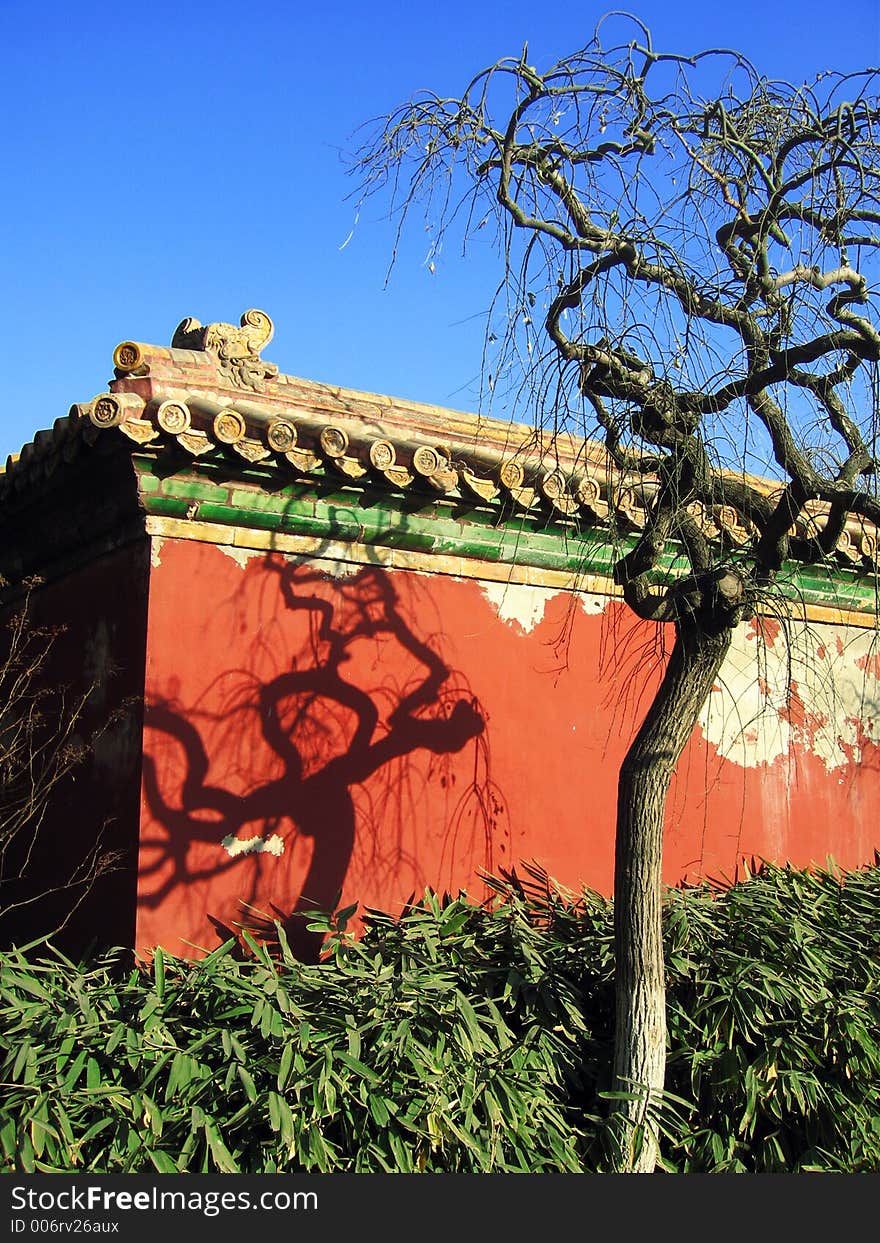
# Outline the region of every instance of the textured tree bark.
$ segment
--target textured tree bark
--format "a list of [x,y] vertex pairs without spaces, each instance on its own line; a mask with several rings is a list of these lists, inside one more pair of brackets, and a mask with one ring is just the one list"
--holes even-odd
[[676,623],[676,640],[660,688],[624,760],[619,777],[615,869],[615,900],[616,1016],[613,1090],[633,1094],[637,1099],[614,1101],[611,1112],[615,1167],[619,1172],[653,1172],[657,1157],[656,1131],[651,1120],[665,1079],[666,1044],[665,975],[661,925],[663,824],[667,797],[674,768],[690,736],[730,646],[732,631],[727,627],[718,634],[707,634],[700,624]]

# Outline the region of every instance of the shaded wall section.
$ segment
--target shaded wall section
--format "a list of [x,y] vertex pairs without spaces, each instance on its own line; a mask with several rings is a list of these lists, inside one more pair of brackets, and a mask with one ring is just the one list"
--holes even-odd
[[[144,539],[103,555],[31,590],[28,605],[28,626],[55,630],[39,680],[42,693],[39,709],[45,717],[40,738],[50,749],[73,712],[77,721],[65,744],[83,755],[43,802],[39,799],[27,831],[18,835],[4,859],[2,941],[22,943],[62,927],[55,944],[75,954],[90,944],[132,946],[134,938],[148,576],[148,542]],[[5,623],[21,605],[21,601],[4,609]],[[3,656],[8,651],[9,629],[3,629]],[[43,759],[38,751],[34,761],[39,770]]]
[[[328,560],[307,560],[177,539],[154,539],[150,593],[137,945],[198,954],[242,922],[263,931],[277,917],[303,956],[316,952],[302,912],[342,901],[394,912],[426,886],[484,896],[480,873],[535,858],[563,885],[611,891],[617,769],[662,672],[664,632],[636,621],[624,606],[608,597]],[[744,627],[674,780],[666,829],[665,880],[734,874],[743,856],[857,866],[878,846],[877,661],[872,632],[827,625],[790,631],[771,622]]]

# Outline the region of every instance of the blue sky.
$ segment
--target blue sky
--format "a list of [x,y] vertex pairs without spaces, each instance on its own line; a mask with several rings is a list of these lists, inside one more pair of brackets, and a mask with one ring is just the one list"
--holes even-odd
[[[585,44],[605,7],[544,5],[520,0],[435,4],[330,0],[320,8],[272,1],[191,5],[156,0],[147,5],[3,1],[0,10],[3,178],[0,325],[0,456],[15,451],[37,431],[107,387],[113,348],[123,338],[166,344],[183,316],[235,322],[247,307],[264,308],[276,322],[276,337],[264,353],[284,371],[310,379],[472,410],[478,403],[482,318],[496,270],[489,255],[445,253],[431,275],[416,236],[384,288],[393,232],[375,202],[356,221],[342,154],[355,146],[357,126],[425,87],[458,94],[473,72],[529,42],[529,58],[541,67]],[[880,64],[880,0],[848,0],[829,28],[825,2],[661,3],[651,0],[634,9],[652,30],[656,48],[688,53],[718,45],[737,47],[769,75],[802,80],[824,69],[852,70]]]

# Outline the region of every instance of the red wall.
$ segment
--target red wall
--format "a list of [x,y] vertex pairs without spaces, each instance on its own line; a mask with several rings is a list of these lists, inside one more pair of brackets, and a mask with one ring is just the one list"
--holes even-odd
[[[350,566],[337,578],[275,555],[235,554],[192,541],[156,541],[150,593],[137,945],[188,953],[213,948],[230,925],[280,916],[300,953],[313,950],[297,912],[342,901],[394,912],[426,886],[485,896],[477,869],[494,871],[534,857],[563,885],[611,889],[616,772],[659,673],[658,634],[615,602],[593,613],[564,593],[549,596],[537,625],[502,618],[477,580]],[[669,805],[665,855],[665,880],[733,873],[743,855],[824,863],[829,853],[844,867],[867,861],[878,843],[876,748],[864,739],[859,763],[832,770],[807,747],[795,746],[769,763],[741,766],[723,758],[698,729],[680,764]],[[284,851],[232,855],[222,843],[280,838]]]

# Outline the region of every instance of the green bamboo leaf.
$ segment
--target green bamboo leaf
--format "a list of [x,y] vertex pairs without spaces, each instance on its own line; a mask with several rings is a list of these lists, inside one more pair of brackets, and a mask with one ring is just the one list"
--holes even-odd
[[19,988],[43,1001],[51,1001],[51,994],[30,974],[8,973],[5,982],[10,989]]
[[61,1089],[62,1093],[69,1093],[72,1088],[77,1081],[85,1065],[88,1058],[88,1051],[82,1049],[65,1075],[61,1085]]
[[277,1087],[279,1091],[283,1091],[287,1085],[290,1079],[293,1067],[294,1053],[293,1045],[290,1043],[286,1043],[282,1051],[277,1078]]
[[276,1092],[269,1091],[268,1098],[270,1125],[274,1132],[279,1132],[281,1125],[281,1116],[279,1104],[279,1098]]
[[204,1133],[214,1162],[218,1170],[223,1173],[240,1173],[239,1168],[227,1147],[216,1123],[212,1118],[205,1118]]
[[298,1146],[298,1138],[296,1121],[288,1103],[282,1098],[280,1105],[281,1129],[281,1137],[291,1156],[296,1153]]
[[16,1157],[18,1151],[16,1122],[13,1117],[7,1116],[0,1124],[0,1148],[6,1157],[12,1159]]
[[30,1041],[26,1040],[21,1044],[12,1067],[11,1077],[13,1081],[27,1081],[21,1079],[27,1065],[31,1050],[31,1046]]
[[346,930],[349,921],[352,915],[357,911],[359,903],[355,903],[345,907],[335,913],[335,926],[337,930],[342,931]]
[[165,993],[165,968],[164,955],[161,947],[157,947],[154,952],[153,969],[156,993],[159,1003],[163,1002]]
[[30,1117],[30,1135],[35,1157],[42,1158],[48,1139],[60,1140],[57,1131],[44,1118]]
[[217,948],[201,960],[200,966],[203,973],[207,975],[219,964],[225,959],[228,959],[238,947],[238,943],[237,938],[231,937]]
[[252,1102],[256,1101],[258,1094],[253,1077],[248,1069],[242,1065],[238,1064],[236,1066],[238,1077],[244,1089],[248,1100]]
[[387,1125],[390,1119],[390,1115],[384,1099],[371,1092],[368,1098],[368,1106],[371,1116],[378,1127],[383,1128]]
[[55,1059],[55,1070],[56,1076],[59,1075],[69,1060],[70,1055],[76,1045],[76,1038],[73,1036],[67,1036],[62,1041]]
[[342,1051],[337,1051],[336,1058],[356,1074],[372,1083],[378,1083],[381,1079],[375,1072],[358,1059],[347,1053]]
[[112,1117],[105,1117],[100,1119],[90,1126],[77,1141],[75,1141],[77,1149],[82,1150],[95,1138],[100,1134],[109,1128],[117,1125],[117,1120]]
[[74,1133],[72,1124],[69,1116],[58,1099],[52,1099],[50,1119],[54,1120],[59,1136],[69,1150],[74,1143]]
[[35,1173],[35,1156],[33,1146],[29,1135],[26,1131],[22,1136],[21,1143],[17,1156],[23,1170],[27,1173]]
[[110,1035],[107,1040],[105,1050],[108,1055],[111,1055],[124,1039],[126,1032],[126,1026],[124,1022],[118,1022],[114,1027]]
[[395,1132],[391,1132],[388,1137],[389,1145],[395,1160],[395,1168],[397,1172],[412,1173],[414,1168],[413,1153]]
[[178,1173],[178,1167],[170,1155],[162,1150],[155,1150],[147,1148],[147,1153],[151,1162],[159,1174],[173,1174]]

